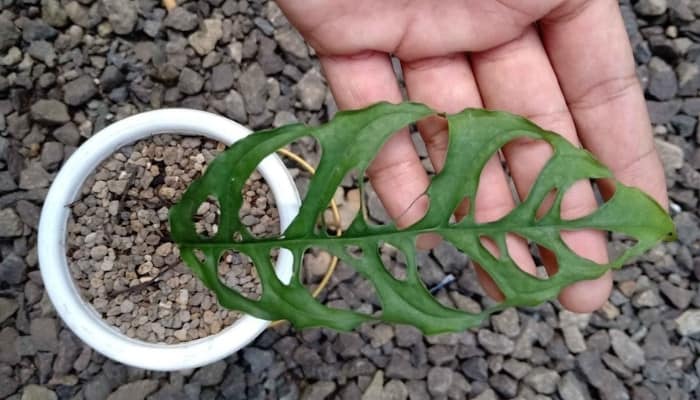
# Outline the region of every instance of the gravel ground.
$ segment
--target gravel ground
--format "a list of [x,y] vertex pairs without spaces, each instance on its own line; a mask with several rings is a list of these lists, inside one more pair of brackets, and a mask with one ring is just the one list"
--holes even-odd
[[[518,397],[525,399],[700,399],[700,293],[700,231],[698,227],[698,192],[700,188],[700,3],[696,0],[642,0],[621,2],[667,176],[680,241],[660,246],[615,275],[615,288],[606,306],[591,315],[572,315],[553,303],[494,316],[483,327],[458,334],[424,337],[412,328],[376,324],[345,334],[316,328],[297,332],[285,325],[269,330],[241,352],[203,368],[173,373],[155,373],[119,365],[90,350],[62,325],[45,294],[37,267],[36,230],[41,203],[56,171],[77,145],[111,122],[143,110],[173,105],[214,111],[256,129],[297,121],[316,123],[327,120],[336,110],[313,54],[272,3],[261,1],[209,0],[191,1],[169,14],[154,0],[0,0],[0,398],[23,399],[297,399],[378,399],[475,398],[481,400]],[[423,277],[431,285],[451,273],[458,279],[437,297],[458,307],[477,309],[490,303],[474,284],[471,270],[463,268],[465,257],[444,245],[422,255]],[[371,312],[376,302],[371,286],[341,265],[323,299],[335,305]],[[347,214],[357,205],[358,192],[348,185],[336,196]],[[322,273],[325,255],[309,255],[312,278]],[[370,192],[370,217],[381,222],[387,217]],[[293,148],[309,159],[319,158],[311,142]],[[383,258],[400,272],[400,257],[388,250]],[[308,177],[299,172],[302,189]]]

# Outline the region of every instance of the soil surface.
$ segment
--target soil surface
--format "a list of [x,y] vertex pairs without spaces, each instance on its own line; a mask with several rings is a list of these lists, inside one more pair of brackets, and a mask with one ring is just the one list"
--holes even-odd
[[[177,343],[200,338],[217,333],[240,317],[240,313],[220,308],[215,297],[191,272],[181,259],[177,247],[169,237],[168,208],[178,201],[190,182],[200,176],[208,164],[225,146],[198,138],[161,135],[121,149],[102,163],[83,185],[81,197],[73,203],[68,228],[67,250],[72,274],[83,296],[104,319],[130,337],[151,342]],[[272,195],[259,174],[255,173],[245,186],[242,219],[255,234],[273,234],[279,231],[279,220]],[[228,252],[221,260],[219,271],[222,281],[247,297],[259,298],[261,287],[255,269],[249,259],[240,253]],[[201,204],[194,223],[199,234],[215,235],[220,216],[218,204],[215,199]]]

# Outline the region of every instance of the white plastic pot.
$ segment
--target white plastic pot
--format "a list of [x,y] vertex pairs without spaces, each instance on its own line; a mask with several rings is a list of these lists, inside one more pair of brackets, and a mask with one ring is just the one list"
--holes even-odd
[[[215,335],[176,345],[154,344],[129,338],[114,327],[108,325],[92,307],[82,299],[69,271],[66,254],[66,232],[71,203],[76,199],[86,178],[108,157],[121,147],[151,136],[162,134],[197,135],[230,144],[248,135],[250,130],[228,119],[207,112],[185,109],[165,109],[138,114],[112,124],[93,136],[76,150],[59,171],[47,195],[40,219],[38,237],[38,253],[41,272],[45,287],[56,310],[70,329],[95,350],[114,360],[139,368],[166,371],[198,367],[224,358],[250,343],[268,326],[270,322],[246,315]],[[269,155],[257,168],[271,189],[279,212],[282,231],[289,225],[299,210],[300,198],[293,180],[281,160],[275,155]],[[283,282],[289,282],[292,272],[292,255],[283,249],[279,255],[276,266],[277,274]]]

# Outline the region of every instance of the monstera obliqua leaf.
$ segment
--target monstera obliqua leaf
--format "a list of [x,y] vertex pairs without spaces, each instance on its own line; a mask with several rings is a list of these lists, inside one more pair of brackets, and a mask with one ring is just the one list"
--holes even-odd
[[[508,306],[530,306],[554,298],[562,288],[577,281],[594,279],[610,269],[621,267],[625,261],[644,252],[661,240],[675,238],[674,227],[667,213],[645,193],[617,182],[613,197],[590,215],[572,220],[561,219],[560,206],[564,192],[577,180],[612,178],[611,172],[587,151],[577,148],[555,133],[544,130],[524,118],[501,112],[472,109],[446,116],[449,128],[449,145],[443,170],[433,177],[426,194],[429,198],[429,209],[421,221],[401,230],[392,225],[371,225],[366,221],[361,208],[348,229],[339,238],[317,228],[316,224],[345,176],[353,169],[363,173],[382,145],[393,133],[410,124],[437,113],[423,105],[414,103],[392,104],[380,103],[361,110],[340,112],[328,123],[314,128],[298,124],[255,133],[236,143],[215,159],[202,177],[194,181],[170,213],[172,236],[180,248],[181,256],[202,282],[215,293],[221,305],[268,320],[287,319],[298,328],[317,326],[348,330],[365,321],[374,320],[413,325],[427,334],[463,330],[478,324],[487,314]],[[239,218],[244,183],[262,159],[303,136],[315,137],[322,149],[322,157],[297,217],[278,238],[255,238]],[[520,137],[544,140],[555,150],[525,200],[503,218],[490,223],[476,223],[473,208],[459,223],[450,218],[464,198],[475,200],[481,170],[489,158],[507,143]],[[443,306],[432,296],[419,277],[415,245],[416,237],[425,233],[437,233],[482,266],[503,293],[505,300],[497,306],[476,315]],[[303,254],[311,247],[323,249],[338,257],[371,282],[381,304],[381,315],[367,315],[352,311],[327,307],[313,298],[301,281]],[[599,265],[574,253],[561,238],[561,231],[589,229],[617,232],[635,238],[637,243],[608,264]],[[246,254],[255,264],[262,286],[262,295],[256,300],[247,298],[225,285],[218,277],[217,269],[221,256],[228,250]],[[541,279],[522,271],[508,254],[505,239],[507,233],[516,234],[553,252],[559,264],[559,271],[548,279]],[[220,222],[214,237],[203,237],[196,232],[193,217],[201,203],[212,197],[220,203]],[[379,252],[382,242],[392,245],[405,255],[407,271],[405,280],[396,279],[382,263]],[[294,256],[292,281],[285,285],[277,276],[270,255],[274,249],[286,249]],[[557,193],[550,210],[542,216],[535,215],[541,204],[553,190]],[[500,248],[499,256],[492,255],[481,242],[482,237],[489,237]]]

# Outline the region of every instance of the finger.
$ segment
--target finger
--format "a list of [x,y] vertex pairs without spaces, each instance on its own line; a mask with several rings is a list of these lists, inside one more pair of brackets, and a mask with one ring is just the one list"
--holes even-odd
[[[388,213],[396,222],[398,227],[406,227],[416,222],[426,214],[428,204],[427,199],[422,196],[429,184],[428,177],[416,152],[407,128],[402,130],[390,138],[380,150],[368,169],[367,174],[372,184]],[[379,101],[400,102],[402,98],[388,54],[375,52],[367,52],[354,56],[321,56],[320,60],[331,89],[338,105],[342,109],[360,108]]]
[[[481,107],[482,103],[476,83],[466,56],[461,54],[402,63],[404,77],[410,100],[422,102],[439,111],[453,113],[469,107]],[[496,153],[487,163],[484,168],[474,204],[476,222],[488,222],[503,218],[515,205],[505,174]],[[425,143],[432,163],[436,171],[440,171],[444,165],[448,144],[448,127],[445,118],[431,117],[418,122],[418,128]],[[535,265],[527,246],[526,242],[509,234],[507,241],[509,250],[518,265],[528,272],[535,274]],[[495,284],[485,273],[479,273],[480,281],[489,295],[498,299],[502,298]],[[499,249],[490,240],[483,243],[493,252],[497,253]],[[462,209],[457,212],[463,215],[468,211]]]
[[[637,79],[633,57],[617,1],[613,0],[582,2],[578,8],[560,10],[547,16],[541,23],[543,42],[555,71],[577,127],[579,136],[586,148],[611,169],[617,179],[623,183],[641,188],[666,207],[668,203],[663,169],[655,150],[651,128],[642,90]],[[601,191],[606,198],[610,197],[614,190],[610,183],[601,182]]]
[[[489,108],[500,109],[523,115],[544,128],[557,132],[574,144],[579,145],[573,120],[569,113],[555,75],[535,29],[530,27],[519,38],[495,49],[473,55],[473,65],[484,102]],[[505,146],[504,153],[520,198],[525,199],[539,173],[553,153],[551,147],[546,142],[520,139]],[[560,295],[560,300],[565,307],[578,311],[591,311],[601,306],[608,297],[611,287],[611,277],[607,275],[597,280],[580,282],[564,289]],[[603,232],[591,230],[562,232],[561,237],[573,251],[582,256],[600,263],[607,262],[606,240]],[[582,181],[574,184],[563,196],[561,211],[562,217],[566,219],[578,218],[591,213],[597,206],[590,183]],[[545,265],[551,274],[556,273],[557,266],[552,258],[544,257]]]

